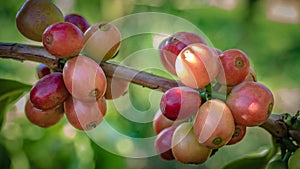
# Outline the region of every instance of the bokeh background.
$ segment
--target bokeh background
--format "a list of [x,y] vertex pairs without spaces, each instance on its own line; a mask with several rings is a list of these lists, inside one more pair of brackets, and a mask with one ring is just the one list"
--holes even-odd
[[[274,113],[295,113],[300,107],[300,2],[295,0],[167,0],[57,0],[53,2],[66,14],[71,13],[78,13],[85,17],[92,24],[103,21],[111,21],[130,14],[145,12],[158,12],[170,14],[186,20],[197,26],[209,39],[214,46],[224,51],[233,48],[241,49],[249,56],[251,64],[256,71],[258,80],[268,86],[275,95],[275,101]],[[183,169],[192,168],[219,169],[230,161],[249,153],[254,152],[265,147],[269,147],[271,143],[271,136],[265,131],[258,127],[248,128],[246,138],[238,144],[221,148],[215,155],[202,165],[193,165],[181,164],[175,161],[165,161],[156,156],[140,158],[125,157],[118,154],[129,154],[136,147],[131,140],[117,137],[111,139],[112,146],[117,153],[112,152],[98,145],[97,141],[90,139],[87,133],[76,130],[70,126],[65,118],[58,124],[46,129],[39,128],[30,123],[24,116],[24,103],[29,96],[25,95],[7,113],[4,125],[0,133],[0,165],[4,166],[4,159],[8,158],[11,162],[10,169],[48,169],[59,168],[112,169],[130,169],[170,168]],[[0,0],[0,42],[11,42],[42,45],[27,39],[18,32],[15,23],[15,15],[25,0]],[[105,120],[117,131],[131,138],[142,138],[151,136],[155,137],[151,122],[138,123],[126,118],[119,111],[114,102],[108,100],[108,112]],[[0,78],[16,80],[28,84],[34,84],[37,80],[36,69],[37,63],[26,61],[22,62],[6,59],[0,59]],[[131,85],[126,95],[133,107],[140,112],[146,112],[145,117],[153,117],[159,105],[159,100],[162,93],[157,92],[135,85]],[[120,62],[134,52],[153,47],[154,36],[149,35],[131,37],[124,42],[115,61]],[[145,55],[142,51],[143,57],[126,63],[137,68],[146,61],[155,63],[160,59],[158,54],[150,50],[151,55]],[[164,72],[154,69],[144,70],[169,78]],[[106,137],[105,125],[96,130],[101,137]],[[172,30],[173,25],[167,25],[166,29]],[[0,84],[1,88],[6,87]]]

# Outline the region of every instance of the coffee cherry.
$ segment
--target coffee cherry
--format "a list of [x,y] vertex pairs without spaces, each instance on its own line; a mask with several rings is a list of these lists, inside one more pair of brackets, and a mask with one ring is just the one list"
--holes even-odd
[[228,145],[236,144],[237,143],[241,141],[244,137],[246,133],[246,126],[242,125],[237,125],[236,124],[234,133],[231,139],[227,144]]
[[84,33],[90,26],[89,22],[82,16],[77,14],[69,14],[65,16],[64,19],[65,22],[69,22],[75,25]]
[[234,87],[228,97],[226,102],[231,110],[234,117],[236,123],[241,125],[250,126],[256,126],[261,124],[266,121],[270,114],[271,114],[274,102],[273,94],[271,92],[267,87],[260,83],[256,82],[246,81]]
[[23,35],[28,38],[35,41],[42,41],[42,35],[45,29],[50,25],[54,23],[63,21],[63,15],[59,8],[48,0],[27,0],[19,10],[16,16],[16,24],[19,31]]
[[171,73],[175,75],[176,75],[175,66],[175,62],[178,55],[182,50],[184,48],[188,45],[195,43],[199,43],[206,44],[205,40],[203,38],[196,34],[191,32],[178,32],[176,33],[163,41],[160,45],[159,50],[160,48],[160,55],[161,61],[165,68]]
[[211,149],[216,149],[221,147],[228,143],[232,137],[235,129],[235,125],[234,120],[232,114],[230,110],[224,102],[216,99],[214,99],[206,102],[201,106],[194,120],[194,130],[195,136],[199,142],[201,144]]
[[43,45],[46,50],[51,54],[60,58],[67,58],[75,56],[77,56],[80,52],[84,45],[84,36],[82,32],[78,27],[71,23],[67,22],[58,22],[47,27],[43,34]]
[[62,104],[55,107],[51,109],[46,110],[42,110],[35,107],[34,106],[29,99],[26,103],[25,108],[25,112],[26,116],[30,122],[40,127],[46,128],[54,125],[59,122],[62,117],[63,117],[64,113],[63,105]]
[[160,156],[162,158],[166,160],[173,160],[174,158],[171,148],[173,134],[176,128],[176,126],[170,126],[170,127],[163,129],[157,136],[155,140],[154,146],[157,152]]
[[30,99],[32,103],[35,107],[39,109],[46,110],[51,109],[61,104],[65,101],[69,94],[69,93],[65,86],[63,79],[62,73],[58,72],[53,72],[55,73],[49,74],[40,79],[32,88],[30,92]]
[[93,102],[83,102],[74,98],[70,96],[65,102],[64,105],[65,113],[67,118],[71,125],[80,130],[90,130],[95,128],[101,123],[103,119],[106,114],[107,107],[106,106],[106,102],[104,97],[99,98],[97,101]]
[[216,48],[212,48],[218,56],[222,55],[223,53],[220,49]]
[[222,55],[220,55],[220,59],[222,64],[222,68],[219,70],[222,70],[217,77],[217,81],[222,84],[225,85],[230,86],[234,86],[244,81],[249,72],[249,67],[250,67],[248,58],[246,54],[240,50],[234,49],[229,49],[231,50],[224,51]]
[[74,97],[82,101],[86,101],[87,102],[92,101],[92,102],[103,96],[106,90],[106,88],[107,84],[105,75],[101,67],[93,60],[85,56],[79,56],[71,59],[67,61],[63,69],[63,79],[68,90],[72,95]]
[[111,23],[104,22],[100,22],[90,27],[85,33],[85,45],[83,49],[83,53],[97,62],[106,61],[112,58],[118,51],[120,47],[121,35],[119,30],[116,26]]
[[178,120],[174,121],[170,120],[163,115],[160,109],[156,112],[154,119],[153,120],[153,128],[156,134],[160,133],[162,130],[168,127],[173,126],[177,126],[183,122],[182,120]]
[[37,70],[37,74],[39,79],[40,79],[45,76],[52,73],[51,72],[51,71],[49,67],[46,66],[48,65],[43,64],[39,64]]
[[193,130],[193,126],[192,123],[190,123],[186,122],[179,125],[174,132],[172,139],[172,151],[173,155],[177,161],[180,161],[181,163],[194,164],[199,164],[203,163],[208,160],[212,152],[212,150],[200,144],[199,143],[195,137]]
[[257,80],[256,73],[253,67],[251,65],[249,68],[249,72],[244,81],[251,81],[256,82]]
[[160,109],[164,116],[171,120],[183,120],[187,119],[197,112],[201,104],[201,98],[198,92],[198,91],[195,90],[188,87],[180,86],[182,87],[175,87],[168,90],[164,93],[161,99],[160,105]]
[[214,51],[207,46],[202,44],[196,43],[198,44],[193,44],[189,45],[181,51],[176,60],[175,68],[176,70],[177,75],[181,82],[185,84],[187,86],[193,88],[198,88],[202,89],[206,86],[213,80],[215,79],[218,74],[219,70],[219,64],[218,57],[215,51]]
[[104,97],[108,100],[116,99],[123,95],[128,91],[129,83],[130,82],[117,78],[115,78],[107,77],[107,87]]

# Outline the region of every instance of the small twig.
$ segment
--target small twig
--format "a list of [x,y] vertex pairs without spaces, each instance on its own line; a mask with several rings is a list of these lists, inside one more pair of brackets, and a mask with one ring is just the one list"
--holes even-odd
[[139,71],[130,67],[122,65],[116,64],[118,63],[107,62],[103,62],[100,64],[106,75],[106,76],[111,77],[115,77],[123,79],[132,83],[138,84],[138,85],[152,89],[164,92],[171,88],[175,87],[180,85],[180,82],[161,77],[156,75],[141,71]]

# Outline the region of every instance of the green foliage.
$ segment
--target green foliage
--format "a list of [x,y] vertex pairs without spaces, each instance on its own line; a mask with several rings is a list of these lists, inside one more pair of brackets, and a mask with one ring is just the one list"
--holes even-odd
[[273,151],[272,152],[271,148],[265,148],[263,149],[258,151],[250,154],[248,154],[225,165],[223,169],[250,169],[255,168],[260,169],[264,169],[267,164],[269,160],[270,155],[272,155]]
[[12,80],[0,79],[0,86],[1,84],[0,91],[0,128],[1,128],[5,120],[4,121],[6,113],[15,103],[22,96],[23,96],[24,93],[29,91],[30,90],[32,86],[15,81]]
[[11,165],[11,161],[9,157],[9,153],[8,152],[4,146],[0,144],[0,167],[3,169],[9,169],[10,165]]
[[1,41],[6,41],[8,42],[16,40],[20,40],[25,39],[18,31],[16,26],[15,25],[15,17],[18,10],[20,8],[24,1],[20,0],[16,1],[12,1],[0,0],[1,7],[0,8],[0,22],[2,26],[1,25],[0,37]]
[[110,153],[103,149],[93,142],[91,144],[95,154],[94,153],[95,165],[95,169],[102,169],[119,168],[123,168],[125,164],[125,162],[122,157],[120,157],[116,155]]
[[19,81],[25,83],[32,83],[32,79],[33,79],[36,77],[34,73],[36,73],[36,69],[35,64],[29,64],[29,62],[20,62],[12,60],[6,59],[0,59],[0,74],[2,79],[9,79]]
[[266,167],[266,169],[288,169],[287,162],[286,162],[282,159],[282,155],[281,152],[279,153],[277,153],[268,163]]
[[288,165],[289,169],[299,169],[300,167],[300,159],[299,161],[300,157],[300,149],[298,148],[292,155],[288,161]]
[[275,160],[277,161],[273,161],[267,165],[266,169],[288,169],[287,164],[286,166],[286,162],[285,164],[282,160]]

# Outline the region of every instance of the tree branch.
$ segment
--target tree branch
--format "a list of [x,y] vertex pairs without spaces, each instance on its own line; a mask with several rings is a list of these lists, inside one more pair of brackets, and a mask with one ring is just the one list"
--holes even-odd
[[[175,87],[179,85],[178,81],[168,79],[158,76],[145,72],[134,69],[126,66],[111,62],[101,62],[101,66],[105,73],[107,77],[115,77],[123,79],[131,82],[151,89],[160,91],[164,92],[170,88]],[[58,71],[62,71],[63,65],[56,57],[50,54],[41,46],[36,46],[23,44],[13,43],[6,43],[0,42],[0,58],[8,58],[23,61],[27,60],[46,64],[50,68]]]
[[21,61],[23,61],[27,60],[46,64],[49,68],[56,70],[61,70],[60,63],[59,65],[59,60],[54,57],[54,56],[50,54],[41,46],[35,46],[22,44],[14,43],[6,43],[0,42],[0,58],[9,58]]
[[[115,77],[123,79],[128,81],[151,89],[160,91],[164,92],[169,89],[178,86],[182,84],[177,81],[165,78],[148,73],[141,71],[122,65],[116,63],[108,62],[103,62],[100,64],[107,77]],[[50,54],[41,46],[36,46],[23,44],[13,43],[8,43],[0,42],[0,58],[8,58],[17,60],[22,61],[32,61],[46,64],[50,68],[55,70],[62,71],[63,65],[60,60]],[[266,129],[269,133],[275,137],[280,138],[286,137],[288,130],[286,125],[278,120],[282,118],[282,115],[271,115],[269,119],[259,127]]]

